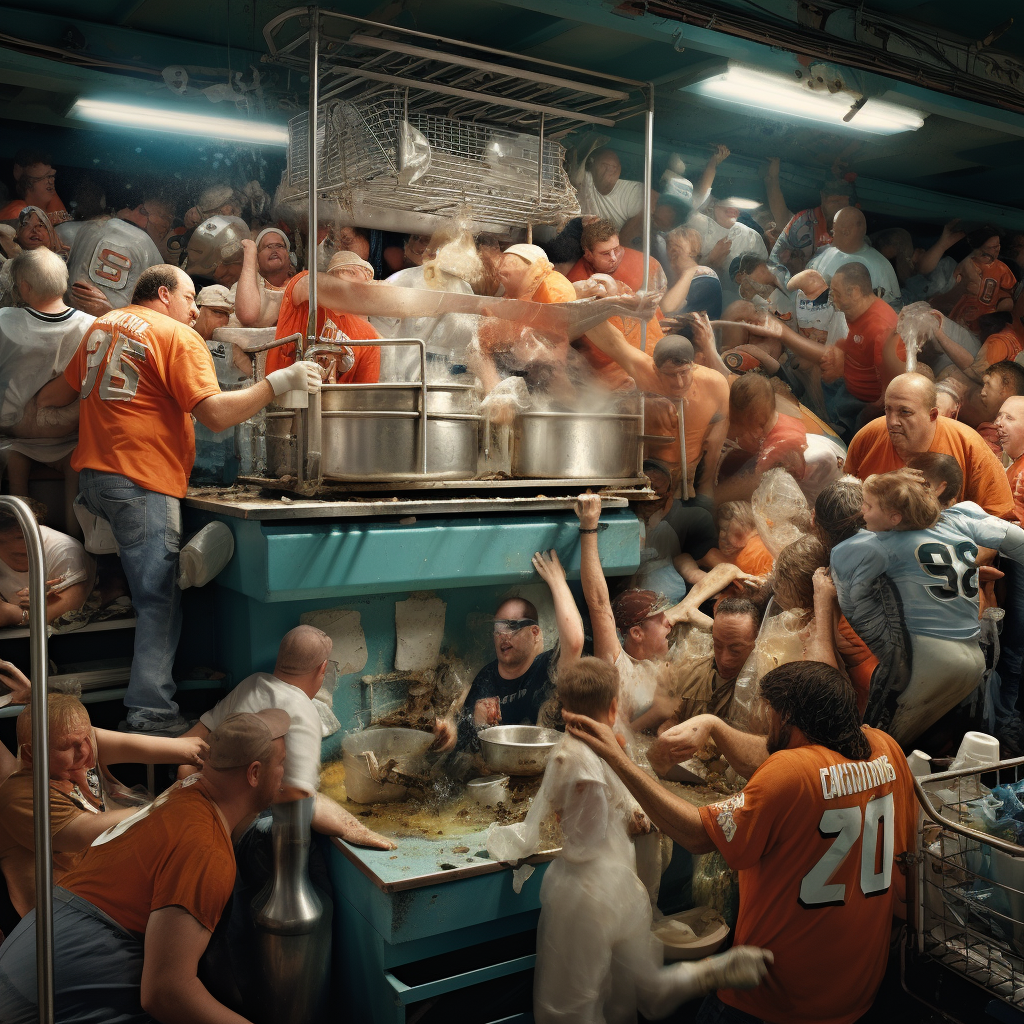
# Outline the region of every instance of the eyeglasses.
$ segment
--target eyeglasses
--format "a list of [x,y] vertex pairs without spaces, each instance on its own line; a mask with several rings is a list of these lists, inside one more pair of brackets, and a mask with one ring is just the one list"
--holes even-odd
[[262,252],[269,250],[274,250],[283,252],[287,252],[287,246],[283,243],[263,243],[257,251]]
[[537,621],[532,619],[525,618],[521,619],[495,619],[493,625],[493,632],[495,636],[506,634],[514,634],[529,626],[533,626],[538,625]]
[[56,172],[52,172],[48,174],[39,176],[24,175],[25,179],[29,187],[43,181],[55,182]]

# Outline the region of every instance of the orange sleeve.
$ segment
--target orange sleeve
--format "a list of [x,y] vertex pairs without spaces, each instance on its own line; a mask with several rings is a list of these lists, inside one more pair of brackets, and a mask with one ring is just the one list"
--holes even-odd
[[1010,345],[1000,332],[989,337],[981,347],[981,353],[985,358],[989,365],[1005,360],[1013,360],[1015,353]]
[[184,411],[191,412],[197,404],[207,398],[220,393],[212,356],[204,340],[190,328],[183,326],[176,331],[175,343],[172,348],[174,365],[166,376],[166,387]]
[[376,346],[360,346],[354,348],[355,356],[355,364],[350,372],[344,376],[344,383],[378,383],[380,372],[380,348]]
[[1000,278],[1000,284],[1003,289],[1010,292],[1016,284],[1017,280],[1010,268],[1003,263]]

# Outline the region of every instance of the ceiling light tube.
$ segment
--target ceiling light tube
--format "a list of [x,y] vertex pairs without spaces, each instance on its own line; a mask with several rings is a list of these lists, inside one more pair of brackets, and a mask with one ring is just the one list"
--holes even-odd
[[113,126],[184,135],[207,137],[222,140],[270,146],[288,146],[287,126],[228,117],[206,115],[160,107],[146,107],[128,103],[82,98],[78,98],[68,113],[68,117]]
[[705,98],[757,110],[764,116],[779,115],[829,124],[838,127],[870,134],[888,135],[920,129],[924,123],[924,117],[915,110],[872,98],[857,102],[859,106],[854,116],[846,120],[857,97],[845,90],[834,93],[815,92],[795,80],[740,66],[730,65],[726,71],[685,87],[685,91],[693,92]]

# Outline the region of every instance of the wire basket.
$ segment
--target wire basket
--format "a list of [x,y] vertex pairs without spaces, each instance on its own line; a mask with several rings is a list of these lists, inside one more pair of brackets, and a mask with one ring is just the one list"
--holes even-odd
[[[1024,780],[1024,758],[984,767],[941,773],[914,780],[918,798],[925,812],[921,820],[917,880],[914,904],[914,953],[928,957],[1010,1005],[1024,1010],[1024,847],[1007,837],[1012,832],[987,817],[983,804],[990,788]],[[994,827],[996,832],[982,831]]]
[[[408,127],[420,138],[419,159],[425,156],[424,140],[429,149],[429,168],[412,182],[402,151],[403,123],[406,119],[402,94],[396,90],[353,100],[332,100],[322,106],[317,120],[321,159],[318,191],[351,212],[360,206],[440,217],[452,217],[468,204],[475,222],[500,226],[557,222],[580,214],[578,199],[563,167],[564,151],[560,143],[531,134],[409,110]],[[292,191],[308,188],[308,118],[303,115],[290,120],[287,183]]]

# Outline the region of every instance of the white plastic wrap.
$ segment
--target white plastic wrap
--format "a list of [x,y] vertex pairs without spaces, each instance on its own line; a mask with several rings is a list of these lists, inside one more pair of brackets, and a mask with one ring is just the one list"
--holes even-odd
[[777,557],[780,551],[810,529],[810,514],[808,502],[796,480],[785,469],[777,468],[766,472],[751,499],[755,522],[762,540],[773,557]]

